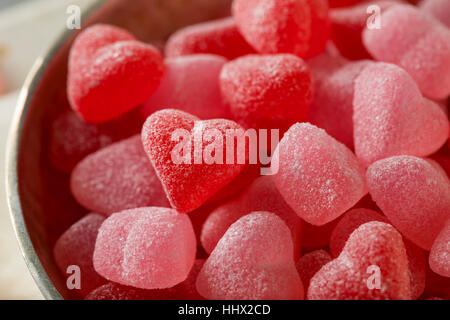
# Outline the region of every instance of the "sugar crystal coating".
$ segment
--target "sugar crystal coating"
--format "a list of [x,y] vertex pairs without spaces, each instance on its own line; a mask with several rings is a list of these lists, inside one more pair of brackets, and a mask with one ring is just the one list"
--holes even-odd
[[312,91],[311,76],[308,66],[302,59],[290,54],[279,54],[277,55],[249,55],[230,62],[225,65],[220,76],[220,86],[224,100],[230,107],[231,113],[236,120],[245,127],[256,128],[271,128],[282,129],[297,121],[303,121],[312,99]]
[[356,204],[367,192],[364,176],[364,172],[353,153],[346,147],[327,134],[325,131],[307,123],[297,123],[290,128],[279,144],[272,159],[272,168],[278,169],[273,176],[276,186],[286,201],[303,220],[314,225],[323,225],[335,219]]
[[385,12],[390,7],[403,1],[400,0],[379,0],[358,4],[354,6],[342,7],[330,10],[331,30],[331,39],[343,56],[352,60],[367,59],[371,57],[364,46],[362,40],[362,34],[365,27],[370,20],[374,13],[369,14],[368,9],[370,5],[379,7],[381,13]]
[[86,295],[93,289],[106,283],[106,280],[95,271],[92,260],[93,256],[96,238],[97,238],[98,230],[105,219],[103,216],[95,213],[90,213],[75,223],[59,237],[53,250],[54,258],[59,269],[64,276],[68,276],[68,266],[78,266],[80,269],[80,282],[81,288],[76,290],[83,296]]
[[250,46],[240,33],[237,28],[233,18],[229,17],[209,22],[205,22],[189,26],[179,30],[170,36],[165,48],[166,57],[170,58],[175,57],[194,54],[208,53],[222,56],[228,59],[234,59],[243,55],[255,53],[254,49]]
[[219,85],[219,75],[223,66],[228,61],[224,58],[219,56],[207,54],[198,54],[196,55],[184,56],[165,60],[166,70],[159,87],[151,97],[144,103],[142,112],[146,118],[156,111],[167,108],[179,109],[192,114],[202,119],[225,118],[230,118],[229,109],[223,104]]
[[370,193],[372,197],[392,224],[407,238],[423,249],[429,250],[450,215],[450,181],[443,171],[438,169],[428,161],[420,158],[409,156],[397,156],[377,161],[367,169],[367,181]]
[[316,250],[303,255],[296,263],[296,267],[302,281],[305,287],[306,292],[307,290],[311,279],[325,264],[329,263],[332,259],[330,255],[327,251],[323,250]]
[[419,4],[420,9],[423,11],[433,15],[433,16],[448,27],[450,28],[450,2],[446,0],[422,0]]
[[[142,133],[144,148],[152,163],[162,183],[171,205],[180,212],[189,212],[199,207],[236,177],[245,167],[246,159],[242,164],[236,158],[230,163],[226,162],[227,148],[227,141],[235,141],[235,139],[243,136],[244,130],[235,122],[223,119],[201,120],[190,114],[175,109],[165,109],[152,114],[145,122]],[[216,157],[209,163],[203,157],[212,146],[216,146],[217,141],[223,141],[218,148],[217,156],[221,158],[221,164]],[[173,140],[174,134],[180,130],[184,133],[188,133],[190,137],[182,137],[179,141]],[[229,147],[229,152],[245,153],[245,150],[238,150],[238,144],[234,143],[234,151]],[[210,132],[217,133],[213,139],[206,137]]]
[[402,67],[414,78],[423,94],[429,98],[438,100],[446,98],[450,93],[450,49],[450,29],[431,16],[410,5],[395,5],[381,15],[381,29],[370,29],[366,28],[363,34],[363,41],[366,47],[373,57],[380,61],[391,62]]
[[235,0],[233,4],[233,15],[240,31],[246,40],[260,53],[292,53],[304,57],[310,57],[324,50],[329,34],[328,2],[323,0],[266,0],[262,1],[258,0]]
[[101,226],[97,239],[93,258],[95,270],[110,281],[143,289],[162,289],[172,287],[186,279],[194,263],[196,250],[196,241],[194,231],[188,216],[177,213],[174,209],[154,207],[146,207],[123,211],[113,214]]
[[308,299],[315,300],[334,300],[338,299],[349,300],[406,300],[411,298],[410,281],[406,251],[400,234],[391,225],[381,222],[370,222],[362,225],[352,233],[339,257],[324,266],[315,274],[311,280],[307,295]]
[[303,299],[303,286],[295,267],[293,256],[293,246],[290,231],[282,220],[274,214],[266,212],[254,212],[241,218],[230,227],[214,249],[201,270],[196,283],[198,292],[207,299],[243,299],[247,300],[268,299],[272,300],[279,299]]
[[145,152],[139,134],[113,144],[90,155],[80,162],[73,171],[71,177],[71,191],[78,202],[88,209],[108,215],[123,210],[146,206],[157,206],[168,207],[169,203],[161,184]]
[[219,206],[212,211],[206,220],[202,228],[201,237],[201,241],[204,248],[208,253],[211,253],[228,228],[241,217],[255,211],[267,211],[279,215],[291,230],[294,247],[294,252],[295,256],[299,256],[300,252],[301,234],[301,220],[286,203],[276,188],[270,176],[258,177],[238,198],[231,200]]
[[85,120],[92,123],[100,123],[114,119],[136,107],[143,102],[155,91],[159,84],[164,70],[163,60],[157,49],[150,45],[139,42],[128,32],[119,28],[107,25],[98,24],[85,29],[77,38],[70,52],[67,90],[70,103],[73,109]]
[[432,270],[436,273],[442,276],[446,277],[450,277],[450,218],[442,229],[432,245],[429,258],[429,263]]
[[[330,135],[340,142],[345,144],[348,148],[353,149],[353,110],[354,84],[355,80],[363,69],[372,62],[365,60],[347,64],[327,76],[325,80],[315,87],[314,99],[307,117],[307,121],[323,129]],[[335,119],[339,116],[339,122]]]
[[367,66],[356,79],[353,104],[354,108],[353,120],[354,124],[354,138],[356,154],[363,164],[367,166],[374,161],[392,156],[399,155],[427,156],[438,150],[448,138],[449,132],[449,122],[446,115],[439,106],[430,100],[424,99],[414,81],[408,73],[399,67],[391,64],[383,63],[378,63]]

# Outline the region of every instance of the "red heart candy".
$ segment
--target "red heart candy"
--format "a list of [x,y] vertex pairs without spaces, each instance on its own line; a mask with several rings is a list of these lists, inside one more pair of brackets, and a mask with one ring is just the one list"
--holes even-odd
[[[233,164],[227,164],[226,157],[227,131],[241,130],[238,135],[245,133],[243,129],[233,121],[222,119],[207,120],[203,121],[192,115],[178,110],[166,109],[152,114],[145,122],[142,133],[144,147],[162,183],[172,207],[181,212],[189,212],[199,207],[221,189],[233,180],[245,167],[246,159],[240,161],[236,158]],[[213,159],[206,159],[205,154],[215,155],[210,148],[219,137],[215,136],[211,140],[208,133],[218,133],[222,138],[223,153],[221,158],[223,163],[218,163]],[[185,145],[192,147],[187,151],[181,148],[179,153],[175,152],[182,140],[173,139],[175,134],[181,130],[187,135]],[[181,155],[187,155],[189,159],[185,162]],[[199,146],[197,142],[199,137],[204,137]],[[175,154],[181,156],[177,159],[173,158]]]
[[126,31],[112,26],[104,25],[94,25],[81,33],[75,41],[70,53],[69,62],[68,85],[67,83],[68,97],[72,108],[85,120],[92,123],[99,123],[114,119],[141,104],[156,90],[160,83],[164,69],[163,59],[157,49],[152,46],[139,42],[130,34]]

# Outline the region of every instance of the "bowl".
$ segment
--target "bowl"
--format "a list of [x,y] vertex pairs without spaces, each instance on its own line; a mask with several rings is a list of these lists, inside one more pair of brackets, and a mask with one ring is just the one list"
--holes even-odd
[[[68,227],[88,212],[78,205],[71,195],[69,185],[69,175],[57,171],[51,166],[47,156],[50,124],[56,115],[70,108],[66,95],[66,84],[68,55],[72,42],[80,30],[66,30],[45,55],[37,59],[24,84],[18,102],[7,145],[7,198],[14,229],[27,265],[36,283],[46,299],[80,299],[79,295],[67,288],[65,278],[58,269],[53,258],[52,249],[57,239]],[[84,14],[82,20],[82,28],[95,23],[107,23],[127,29],[140,40],[160,45],[177,29],[186,25],[220,17],[229,14],[231,0],[133,0],[104,0],[95,2]]]

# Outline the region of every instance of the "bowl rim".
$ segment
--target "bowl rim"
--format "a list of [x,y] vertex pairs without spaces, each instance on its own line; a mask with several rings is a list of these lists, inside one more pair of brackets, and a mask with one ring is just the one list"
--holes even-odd
[[[32,243],[25,223],[19,194],[18,175],[18,156],[21,137],[24,121],[30,105],[35,90],[41,78],[50,62],[67,40],[76,30],[70,30],[66,28],[64,30],[47,50],[37,58],[27,76],[19,94],[7,139],[6,150],[6,176],[6,193],[7,201],[10,217],[21,252],[29,271],[38,287],[45,299],[60,300],[64,299],[53,284],[41,263]],[[81,22],[82,23],[97,9],[108,0],[96,0],[82,12]]]

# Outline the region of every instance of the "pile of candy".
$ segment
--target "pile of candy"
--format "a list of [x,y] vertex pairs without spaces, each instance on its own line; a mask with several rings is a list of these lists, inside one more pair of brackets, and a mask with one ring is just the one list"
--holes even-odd
[[[416,6],[401,0],[234,0],[231,17],[186,27],[173,34],[165,44],[165,58],[153,45],[140,42],[126,31],[110,25],[94,25],[80,32],[70,52],[67,91],[72,111],[64,110],[53,123],[50,134],[49,159],[55,168],[70,174],[71,190],[75,200],[90,212],[61,235],[54,248],[54,258],[63,275],[74,265],[81,269],[81,297],[88,299],[450,299],[450,162],[448,104],[450,93],[450,0],[425,0]],[[259,140],[258,152],[271,156],[268,161],[254,161],[252,140]]]

